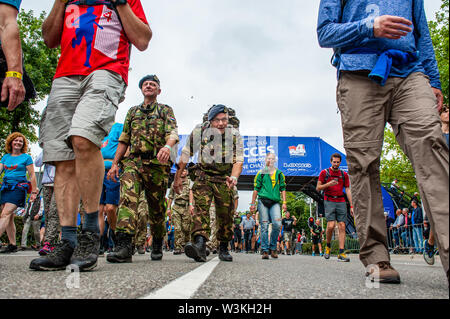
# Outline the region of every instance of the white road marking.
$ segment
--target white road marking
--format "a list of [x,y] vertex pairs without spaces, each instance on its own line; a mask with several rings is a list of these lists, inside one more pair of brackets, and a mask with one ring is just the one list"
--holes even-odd
[[192,297],[198,289],[206,280],[215,268],[220,261],[217,256],[212,260],[177,279],[171,282],[165,286],[154,292],[148,295],[139,299],[188,299]]

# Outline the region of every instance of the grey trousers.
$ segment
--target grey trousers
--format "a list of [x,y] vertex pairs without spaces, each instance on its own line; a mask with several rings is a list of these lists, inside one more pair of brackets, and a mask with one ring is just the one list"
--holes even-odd
[[380,177],[380,159],[386,122],[390,123],[400,146],[411,162],[415,172],[421,197],[433,231],[436,236],[441,260],[445,271],[448,275],[449,264],[448,260],[449,244],[449,150],[442,134],[440,121],[436,106],[436,100],[427,77],[421,73],[413,73],[406,78],[390,77],[383,87],[373,82],[365,75],[355,72],[342,72],[337,89],[337,102],[341,113],[344,141],[351,184],[356,226],[360,244],[360,259],[365,266],[384,261],[390,261],[387,245],[387,236],[381,190]]

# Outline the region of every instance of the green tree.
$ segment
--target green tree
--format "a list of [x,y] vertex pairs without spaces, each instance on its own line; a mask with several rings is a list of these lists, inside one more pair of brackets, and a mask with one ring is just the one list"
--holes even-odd
[[441,83],[442,87],[442,91],[444,98],[444,103],[449,104],[449,0],[442,0],[441,8],[435,15],[435,21],[429,21],[429,25],[430,33],[434,48],[440,74]]
[[32,10],[27,12],[23,10],[18,14],[18,21],[24,58],[24,66],[36,89],[37,97],[30,101],[21,105],[11,112],[7,111],[6,108],[0,108],[0,157],[5,153],[4,146],[6,137],[11,133],[17,131],[25,135],[29,142],[33,143],[37,141],[37,129],[40,119],[40,113],[32,107],[44,99],[50,92],[53,77],[55,73],[58,60],[59,59],[60,49],[50,49],[45,46],[42,36],[41,27],[47,13],[43,12],[36,18]]
[[[308,221],[310,214],[309,212],[310,208],[308,201],[309,201],[309,197],[305,194],[301,192],[287,192],[286,194],[287,208],[291,215],[297,217],[297,223],[295,227],[299,232],[302,228],[305,232],[307,234],[309,233]],[[311,210],[315,211],[315,205]]]

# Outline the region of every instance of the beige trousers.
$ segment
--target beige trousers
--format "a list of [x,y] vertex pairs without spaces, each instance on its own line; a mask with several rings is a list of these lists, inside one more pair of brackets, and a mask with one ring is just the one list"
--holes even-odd
[[390,123],[400,146],[410,160],[413,166],[424,207],[436,236],[441,260],[445,271],[448,275],[449,229],[449,151],[442,134],[440,122],[436,106],[436,100],[427,77],[421,73],[413,73],[406,78],[391,77],[383,87],[370,80],[367,75],[356,72],[342,72],[337,89],[337,102],[341,113],[344,141],[351,184],[356,226],[360,244],[360,259],[365,266],[384,261],[390,261],[387,245],[387,236],[380,182],[380,159],[386,122]]

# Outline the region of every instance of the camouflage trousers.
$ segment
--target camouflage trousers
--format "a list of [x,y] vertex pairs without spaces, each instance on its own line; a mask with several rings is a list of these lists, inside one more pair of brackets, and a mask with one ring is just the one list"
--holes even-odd
[[147,230],[148,216],[149,212],[148,209],[148,205],[145,194],[145,191],[141,191],[137,213],[137,221],[135,233],[134,238],[134,243],[136,247],[144,246],[147,236]]
[[186,206],[182,206],[175,203],[172,207],[172,220],[174,227],[174,248],[181,251],[184,247],[190,239],[191,223],[192,219],[186,202]]
[[129,159],[123,160],[123,171],[120,177],[120,200],[118,210],[118,218],[116,231],[123,232],[133,235],[137,233],[139,218],[139,207],[144,198],[142,194],[143,192],[147,203],[148,220],[153,238],[163,238],[165,234],[165,219],[166,203],[165,196],[168,186],[168,181],[170,170],[170,166],[152,164],[144,165]]
[[232,227],[233,219],[234,203],[232,190],[228,188],[225,182],[214,182],[206,180],[196,180],[192,188],[195,204],[192,226],[191,239],[194,240],[195,236],[202,235],[209,241],[211,233],[210,214],[210,210],[212,199],[215,203],[216,217],[216,230],[217,241],[222,242],[227,242],[231,241],[233,234]]
[[53,247],[58,242],[61,229],[60,222],[57,209],[54,192],[54,187],[52,186],[43,185],[43,197],[45,217],[45,222],[44,220],[45,227],[44,242],[49,242]]
[[217,233],[216,218],[216,212],[215,208],[214,201],[213,201],[209,211],[210,213],[210,225],[211,231],[209,240],[207,243],[207,247],[211,250],[218,249]]

